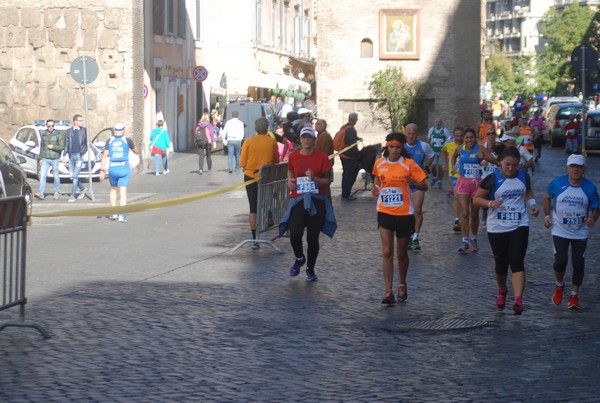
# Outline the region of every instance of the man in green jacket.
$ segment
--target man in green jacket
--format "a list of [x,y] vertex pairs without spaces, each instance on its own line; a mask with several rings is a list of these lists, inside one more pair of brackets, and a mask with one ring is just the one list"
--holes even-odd
[[54,178],[54,199],[60,199],[60,186],[59,165],[61,154],[64,148],[64,134],[55,131],[55,121],[49,118],[46,122],[46,129],[41,136],[40,151],[40,158],[38,162],[41,166],[40,175],[39,193],[35,193],[35,197],[41,200],[45,198],[45,190],[48,173],[51,165]]

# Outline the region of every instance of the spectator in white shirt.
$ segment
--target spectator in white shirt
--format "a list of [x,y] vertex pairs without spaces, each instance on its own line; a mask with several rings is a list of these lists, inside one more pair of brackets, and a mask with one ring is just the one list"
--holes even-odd
[[[244,124],[239,118],[239,112],[235,111],[232,114],[232,118],[226,122],[221,134],[223,140],[223,144],[227,146],[228,150],[228,163],[229,173],[232,173],[233,169],[238,173],[240,169],[240,160],[241,144],[244,137]],[[234,157],[235,159],[235,168],[234,165]]]

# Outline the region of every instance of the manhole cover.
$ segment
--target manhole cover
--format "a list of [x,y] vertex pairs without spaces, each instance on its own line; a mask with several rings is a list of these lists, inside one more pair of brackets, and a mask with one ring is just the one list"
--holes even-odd
[[480,320],[468,319],[433,319],[429,320],[409,322],[397,325],[404,330],[458,330],[478,328],[489,325],[489,322]]

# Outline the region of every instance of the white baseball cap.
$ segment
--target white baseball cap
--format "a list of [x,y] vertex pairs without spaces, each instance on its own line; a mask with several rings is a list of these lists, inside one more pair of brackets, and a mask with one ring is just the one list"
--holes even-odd
[[586,162],[585,158],[583,155],[579,154],[572,154],[568,157],[567,162],[567,166],[572,165],[585,166]]

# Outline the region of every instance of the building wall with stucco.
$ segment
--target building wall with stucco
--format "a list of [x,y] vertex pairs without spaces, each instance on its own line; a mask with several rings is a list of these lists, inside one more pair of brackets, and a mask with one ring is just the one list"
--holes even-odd
[[[479,90],[482,74],[482,9],[486,2],[463,0],[408,0],[400,2],[381,0],[357,0],[352,2],[319,1],[317,19],[318,44],[317,65],[317,103],[319,116],[328,120],[331,132],[335,132],[339,126],[345,122],[350,112],[357,112],[359,116],[358,133],[372,133],[376,139],[385,137],[385,130],[373,124],[369,107],[370,94],[368,87],[372,74],[389,66],[401,66],[408,77],[424,80],[429,89],[420,103],[423,111],[421,121],[417,122],[423,134],[438,116],[443,118],[446,126],[450,128],[458,124],[468,126],[478,124],[479,114]],[[420,30],[418,38],[420,42],[418,58],[409,60],[380,59],[380,9],[399,9],[419,10]],[[372,57],[361,57],[361,42],[372,41]]]

